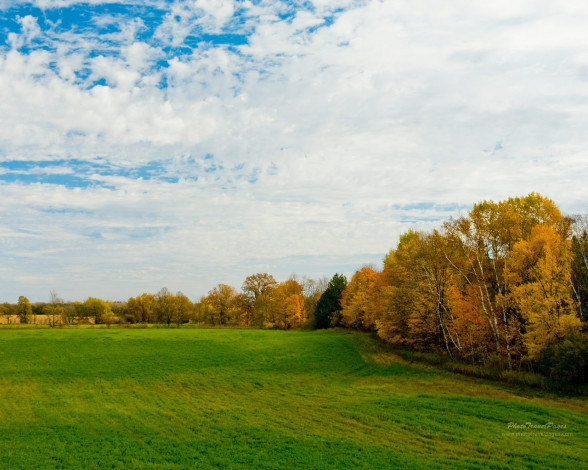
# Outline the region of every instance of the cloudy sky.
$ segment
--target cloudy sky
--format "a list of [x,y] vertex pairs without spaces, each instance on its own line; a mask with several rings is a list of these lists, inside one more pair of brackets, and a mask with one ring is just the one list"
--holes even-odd
[[554,200],[565,213],[588,213],[588,2],[578,1],[356,0],[133,0],[0,0],[0,303],[26,295],[33,301],[47,301],[51,290],[70,300],[83,300],[91,295],[116,301],[166,286],[196,299],[220,282],[240,287],[246,275],[265,271],[284,281],[291,273],[317,278],[340,272],[349,275],[365,263],[379,263],[405,229],[428,229],[486,199],[498,200],[535,191]]

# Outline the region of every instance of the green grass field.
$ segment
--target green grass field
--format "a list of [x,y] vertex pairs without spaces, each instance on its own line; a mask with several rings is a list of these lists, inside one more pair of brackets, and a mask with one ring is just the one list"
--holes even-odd
[[[367,335],[330,331],[323,332],[190,329],[94,329],[34,330],[0,329],[0,468],[196,468],[285,469],[482,468],[505,469],[527,468],[574,469],[588,468],[588,401],[584,398],[569,398],[501,386],[418,365],[410,365],[379,348]],[[542,425],[549,422],[566,429],[511,429],[507,423]]]

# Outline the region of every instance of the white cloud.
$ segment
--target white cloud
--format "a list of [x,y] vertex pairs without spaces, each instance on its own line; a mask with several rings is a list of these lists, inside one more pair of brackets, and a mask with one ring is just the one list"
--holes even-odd
[[196,22],[203,27],[204,32],[211,32],[215,33],[221,31],[223,27],[230,20],[231,20],[235,12],[235,6],[239,3],[232,0],[197,0],[193,2],[193,7],[198,18]]
[[[341,266],[355,263],[360,254],[383,254],[395,244],[398,234],[412,226],[430,228],[449,215],[482,199],[498,199],[537,191],[552,198],[568,212],[587,212],[585,130],[588,126],[588,55],[585,51],[587,10],[581,3],[545,3],[541,9],[528,2],[471,3],[351,2],[339,13],[340,2],[314,1],[315,10],[295,12],[287,21],[278,19],[285,7],[278,3],[174,2],[152,43],[137,36],[144,23],[136,22],[118,35],[118,53],[96,53],[97,38],[66,33],[51,38],[53,49],[26,54],[13,49],[0,56],[0,147],[3,160],[99,159],[130,170],[157,160],[165,177],[180,178],[176,182],[96,172],[88,189],[68,189],[57,185],[2,183],[0,193],[3,202],[1,231],[9,241],[3,263],[24,276],[35,268],[59,286],[40,279],[35,288],[39,293],[55,288],[64,296],[79,298],[83,295],[62,291],[69,283],[85,295],[128,296],[165,285],[193,296],[203,294],[218,281],[239,285],[245,276],[270,265],[286,276],[276,259],[294,267],[293,257],[307,257],[309,273],[332,274],[333,263],[317,267],[313,257],[341,258]],[[196,29],[213,35],[228,27],[238,7],[245,10],[237,32],[249,31],[248,44],[232,48],[208,45],[196,47],[191,54],[169,53],[161,45],[178,47]],[[25,20],[13,48],[44,35],[34,18]],[[0,295],[13,296],[27,285],[15,282]],[[84,286],[92,276],[97,280],[84,290]],[[166,59],[168,68],[153,66]],[[109,86],[93,86],[101,78]],[[333,13],[332,24],[322,18]],[[29,174],[43,171],[41,164]]]
[[30,45],[33,40],[38,39],[41,35],[41,31],[36,18],[30,15],[27,15],[23,17],[17,17],[17,22],[20,24],[22,32],[18,34],[12,32],[8,34],[8,43],[15,49]]

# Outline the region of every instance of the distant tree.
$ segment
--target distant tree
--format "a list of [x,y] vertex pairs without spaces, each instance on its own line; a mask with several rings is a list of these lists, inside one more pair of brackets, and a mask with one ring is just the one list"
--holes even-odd
[[44,308],[46,304],[41,302],[36,302],[38,303],[31,303],[32,311],[32,317],[31,322],[36,324],[36,320],[37,316],[45,314],[44,313]]
[[160,323],[164,323],[169,326],[173,320],[174,314],[175,303],[173,294],[164,286],[155,296],[155,310],[157,318]]
[[248,296],[255,300],[263,294],[269,290],[275,288],[278,284],[272,275],[265,273],[259,273],[257,274],[248,276],[244,282],[242,286],[242,291]]
[[109,303],[113,315],[112,320],[120,323],[124,322],[125,318],[124,316],[126,304],[126,301],[111,301]]
[[62,321],[63,323],[68,324],[73,324],[76,320],[78,312],[74,304],[70,302],[63,306]]
[[304,298],[302,294],[302,286],[294,279],[290,279],[277,286],[273,293],[268,310],[269,314],[266,318],[263,327],[270,328],[288,329],[301,324],[306,320],[307,315]]
[[251,325],[262,328],[264,324],[268,322],[271,315],[271,310],[274,300],[274,295],[277,288],[273,288],[265,291],[256,299],[252,307],[251,315],[249,325]]
[[178,326],[189,321],[192,316],[193,308],[193,304],[181,291],[176,294],[174,298],[173,320],[176,324]]
[[306,322],[309,327],[314,327],[315,323],[315,312],[318,301],[328,286],[329,279],[325,277],[316,280],[304,277],[301,281],[303,295],[305,302],[305,309],[307,313],[307,318]]
[[208,312],[209,313],[207,304],[202,301],[206,298],[202,296],[199,301],[194,303],[194,311],[193,309],[194,321],[198,324],[209,324]]
[[326,289],[317,302],[315,310],[315,326],[319,329],[330,327],[333,316],[337,314],[341,311],[341,304],[340,302],[343,291],[347,285],[347,278],[343,275],[335,274],[329,283]]
[[251,326],[252,322],[255,304],[250,302],[250,300],[245,293],[238,293],[234,300],[235,309],[237,313],[235,320],[235,324],[241,326]]
[[31,322],[32,316],[32,307],[28,299],[24,296],[20,296],[16,308],[16,314],[19,318],[21,323],[26,324]]
[[88,318],[89,317],[87,308],[85,302],[83,303],[78,301],[74,301],[71,305],[73,308],[73,313],[70,308],[69,315],[70,313],[70,318],[77,319],[79,323],[86,323],[89,321]]
[[12,317],[15,313],[15,306],[12,304],[6,302],[1,305],[0,306],[0,314],[4,315],[6,319],[6,323],[10,325]]
[[87,316],[94,319],[95,324],[110,324],[113,319],[111,308],[109,304],[103,300],[96,298],[89,297],[84,303],[85,311]]
[[238,306],[238,295],[236,289],[230,286],[224,284],[220,284],[208,292],[208,296],[201,298],[202,307],[204,310],[204,315],[208,323],[215,325],[227,325],[234,324],[239,315]]
[[124,316],[125,322],[133,324],[141,321],[141,315],[140,300],[139,302],[140,297],[135,298],[131,297],[127,301],[124,311]]
[[123,313],[126,321],[130,323],[145,323],[156,322],[157,318],[154,311],[155,303],[155,295],[144,293],[142,295],[134,298],[129,298],[124,309]]
[[386,293],[386,277],[383,272],[377,271],[370,266],[366,266],[356,272],[342,293],[340,318],[337,318],[343,325],[348,327],[370,331],[376,329],[376,323],[380,318],[382,313],[385,309],[386,299],[384,294]]
[[50,303],[45,306],[44,310],[47,316],[51,327],[55,327],[59,321],[61,321],[65,312],[64,306],[65,302],[59,297],[56,291],[52,290],[50,293]]
[[271,300],[272,292],[277,288],[278,284],[272,275],[265,273],[257,273],[246,278],[242,286],[241,308],[242,314],[241,322],[248,326],[253,325],[261,327],[266,320],[268,313],[269,304]]

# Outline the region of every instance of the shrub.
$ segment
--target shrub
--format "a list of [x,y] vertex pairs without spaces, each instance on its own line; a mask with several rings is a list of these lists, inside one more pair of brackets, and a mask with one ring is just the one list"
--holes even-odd
[[538,361],[538,366],[541,373],[555,380],[565,384],[580,385],[588,382],[588,338],[584,335],[577,333],[571,333],[558,342],[553,342],[549,344],[541,351]]

